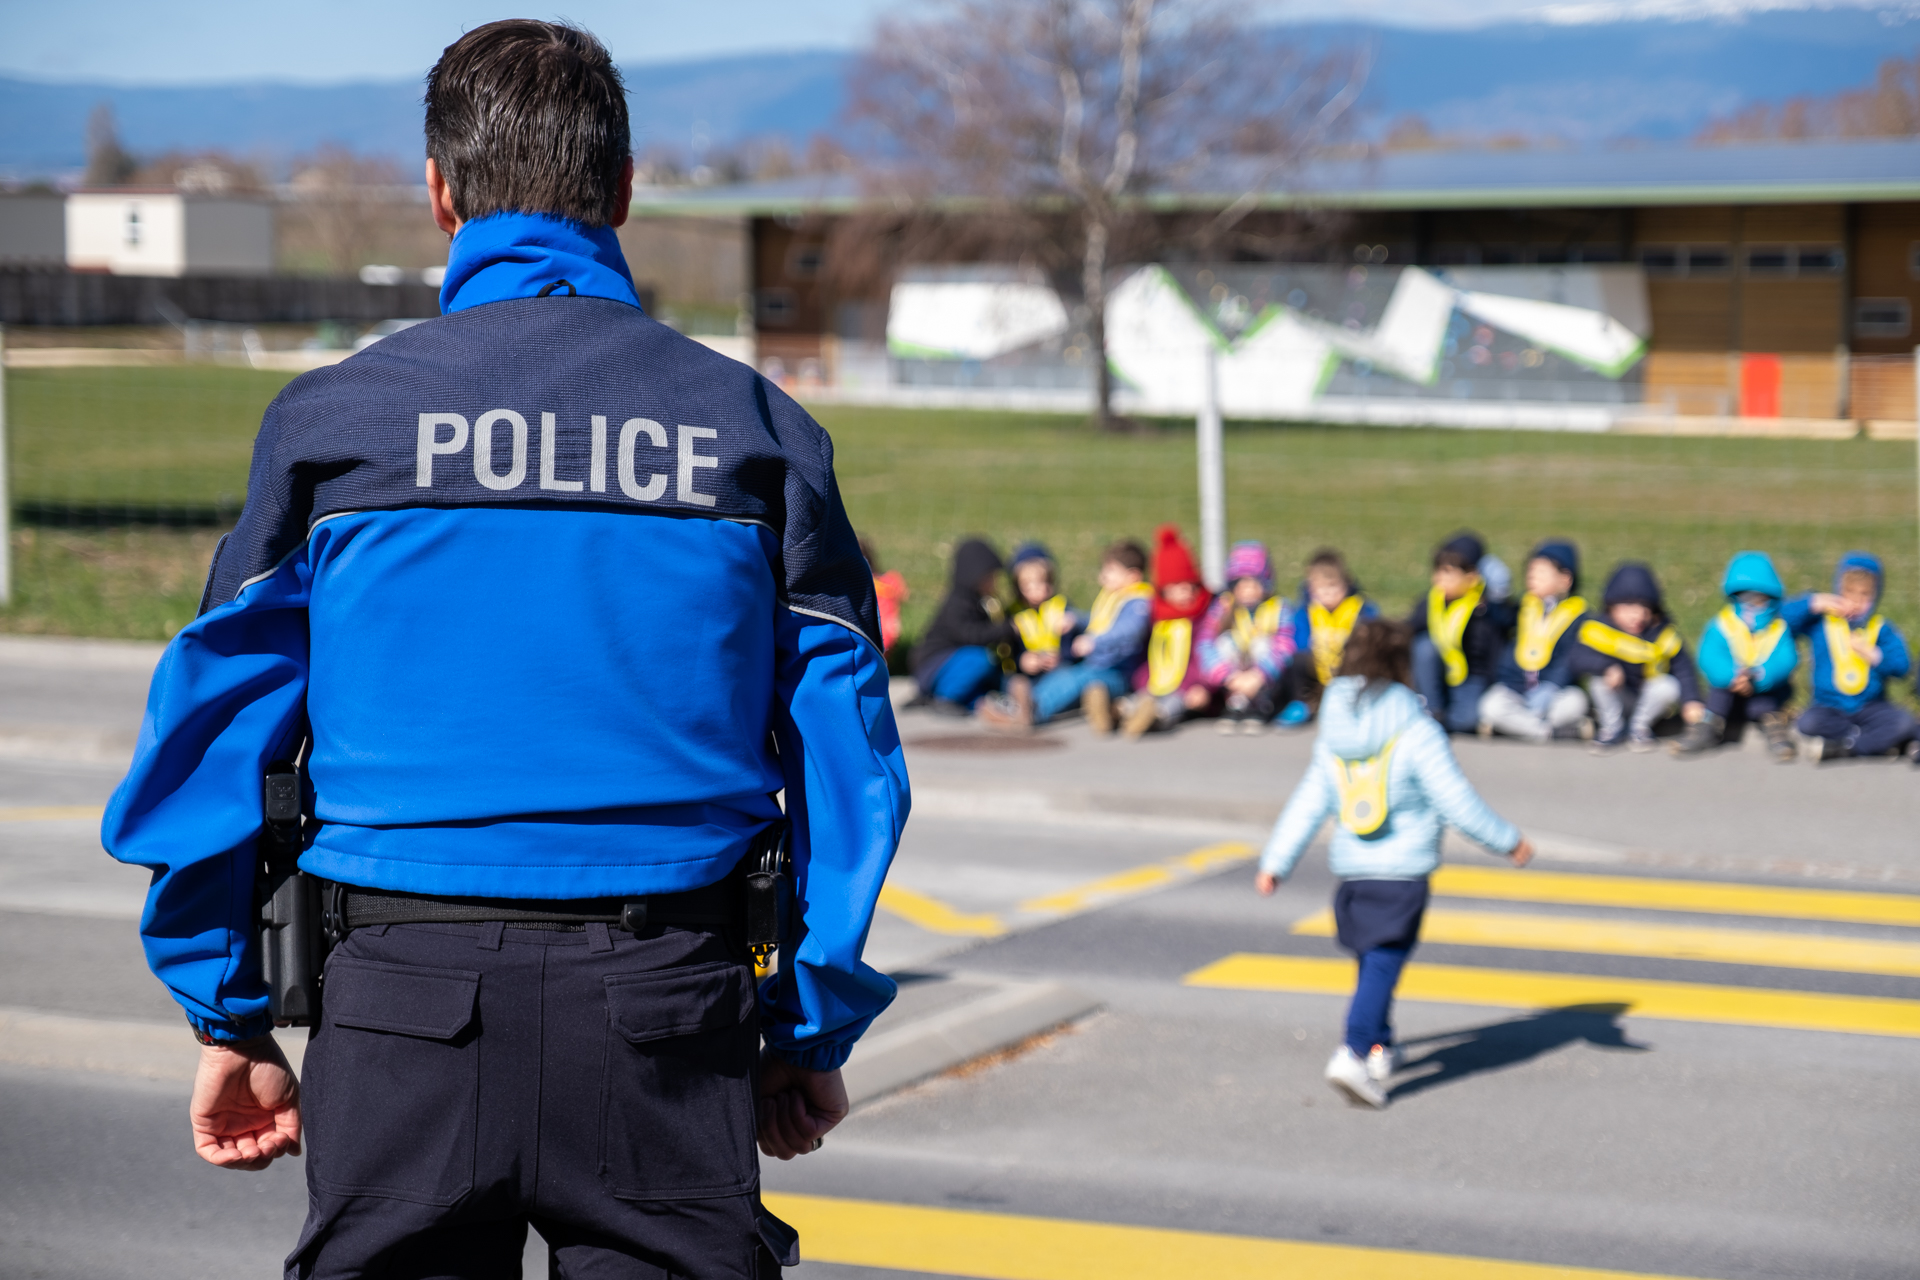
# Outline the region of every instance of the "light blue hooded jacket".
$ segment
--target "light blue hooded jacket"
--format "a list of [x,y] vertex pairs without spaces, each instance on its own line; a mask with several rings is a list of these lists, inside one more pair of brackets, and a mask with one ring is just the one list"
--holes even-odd
[[[1760,552],[1744,551],[1732,557],[1721,584],[1729,603],[1757,636],[1778,618],[1785,589],[1769,557]],[[1702,635],[1698,649],[1697,664],[1703,678],[1712,688],[1728,689],[1740,672],[1725,636],[1716,621],[1710,620]],[[1776,689],[1789,679],[1797,666],[1798,651],[1791,635],[1784,637],[1754,672],[1753,687],[1756,692]],[[1750,616],[1736,597],[1746,591],[1768,596],[1768,602]]]
[[1363,837],[1337,826],[1331,842],[1330,867],[1342,879],[1416,879],[1429,875],[1441,862],[1441,839],[1449,825],[1491,850],[1504,853],[1517,846],[1522,833],[1486,806],[1457,765],[1443,731],[1409,688],[1396,683],[1368,687],[1361,676],[1341,676],[1329,683],[1321,704],[1318,734],[1310,765],[1277,822],[1260,859],[1261,870],[1285,878],[1328,818],[1337,817],[1340,805],[1334,761],[1371,759],[1397,740],[1388,770],[1388,816],[1378,831]]

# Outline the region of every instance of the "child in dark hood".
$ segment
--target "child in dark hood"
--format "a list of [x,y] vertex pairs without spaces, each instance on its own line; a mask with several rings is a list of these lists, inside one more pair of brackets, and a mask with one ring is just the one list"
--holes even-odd
[[1799,732],[1806,737],[1808,755],[1814,760],[1880,755],[1907,745],[1914,737],[1913,716],[1886,699],[1885,680],[1905,676],[1910,669],[1910,656],[1901,634],[1877,612],[1884,576],[1879,560],[1868,553],[1856,551],[1843,556],[1836,568],[1833,593],[1817,593],[1786,602],[1780,613],[1794,636],[1809,635],[1813,662],[1812,703],[1798,721]]
[[1503,654],[1496,681],[1482,699],[1478,715],[1480,732],[1504,734],[1533,742],[1545,742],[1557,736],[1572,736],[1587,714],[1587,696],[1575,683],[1571,665],[1579,624],[1587,615],[1587,603],[1578,596],[1579,556],[1573,543],[1550,539],[1537,545],[1526,562],[1524,573],[1525,592],[1516,611],[1512,643]]
[[[1479,536],[1464,531],[1436,548],[1432,562],[1432,586],[1426,598],[1416,604],[1408,621],[1415,684],[1430,714],[1451,732],[1470,733],[1478,726],[1479,704],[1494,680],[1516,611],[1506,600],[1508,572],[1500,562],[1488,554]],[[1501,580],[1497,583],[1485,576],[1497,568]]]
[[1174,525],[1164,525],[1157,531],[1153,563],[1155,589],[1146,661],[1134,674],[1135,693],[1121,711],[1123,735],[1136,740],[1153,728],[1170,729],[1188,715],[1204,710],[1211,703],[1211,691],[1202,677],[1201,650],[1196,638],[1199,621],[1208,610],[1211,598],[1190,550]]
[[1798,660],[1797,646],[1780,614],[1785,591],[1771,560],[1761,552],[1743,551],[1732,557],[1721,584],[1728,602],[1703,632],[1698,649],[1698,670],[1706,686],[1706,715],[1685,733],[1675,747],[1676,755],[1692,755],[1739,737],[1749,719],[1759,722],[1765,734],[1769,754],[1778,762],[1789,763],[1797,757],[1788,707],[1793,697],[1792,676]]
[[1617,567],[1607,583],[1603,598],[1604,617],[1582,622],[1570,663],[1574,676],[1586,678],[1597,724],[1594,750],[1605,752],[1625,743],[1633,751],[1650,751],[1655,747],[1654,727],[1678,709],[1691,725],[1706,715],[1697,676],[1683,639],[1667,617],[1661,590],[1650,567],[1630,561]]
[[912,668],[922,694],[933,701],[937,709],[965,715],[981,697],[1000,688],[1003,674],[999,650],[1014,643],[1015,629],[1007,619],[996,595],[1002,563],[995,549],[981,538],[962,541],[954,552],[950,588],[928,630],[912,652]]

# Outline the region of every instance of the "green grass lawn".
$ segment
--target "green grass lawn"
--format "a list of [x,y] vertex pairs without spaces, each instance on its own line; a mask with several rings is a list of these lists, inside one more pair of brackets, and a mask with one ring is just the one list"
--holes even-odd
[[[1397,614],[1423,589],[1431,545],[1460,526],[1476,528],[1514,567],[1542,535],[1569,535],[1581,544],[1592,594],[1618,559],[1645,558],[1660,572],[1679,620],[1693,633],[1718,606],[1717,576],[1735,549],[1769,550],[1792,590],[1824,585],[1839,552],[1865,546],[1888,562],[1888,615],[1912,635],[1920,615],[1913,446],[1878,442],[1737,441],[1510,432],[1230,424],[1226,438],[1229,536],[1267,540],[1290,583],[1306,555],[1324,543],[1344,549],[1365,586]],[[0,630],[163,638],[191,617],[217,528],[157,527],[169,514],[207,521],[238,508],[258,418],[287,375],[204,367],[173,369],[10,370],[6,381],[14,502],[31,521],[15,531],[16,604],[0,614]],[[1062,416],[822,407],[817,415],[834,435],[842,491],[855,524],[909,581],[908,634],[923,626],[944,587],[946,558],[958,537],[984,533],[1006,550],[1020,538],[1039,537],[1055,549],[1077,600],[1089,599],[1100,548],[1121,535],[1146,539],[1168,519],[1196,534],[1196,485],[1190,424],[1138,435],[1102,436]]]

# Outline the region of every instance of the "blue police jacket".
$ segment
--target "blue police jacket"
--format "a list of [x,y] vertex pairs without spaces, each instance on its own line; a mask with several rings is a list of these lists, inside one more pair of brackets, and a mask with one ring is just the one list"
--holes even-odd
[[800,407],[750,369],[679,335],[642,313],[613,232],[546,217],[504,214],[465,224],[453,242],[440,316],[290,383],[264,415],[239,524],[216,551],[200,616],[173,638],[156,670],[131,770],[107,807],[102,838],[113,857],[154,872],[141,929],[150,964],[205,1034],[232,1041],[270,1028],[252,922],[263,769],[308,736],[313,834],[301,868],[346,884],[430,895],[565,899],[675,892],[720,880],[784,803],[793,827],[800,938],[766,991],[769,1046],[805,1068],[836,1068],[895,987],[860,959],[872,912],[909,809],[908,783],[890,702],[871,579],[836,489],[830,438]]

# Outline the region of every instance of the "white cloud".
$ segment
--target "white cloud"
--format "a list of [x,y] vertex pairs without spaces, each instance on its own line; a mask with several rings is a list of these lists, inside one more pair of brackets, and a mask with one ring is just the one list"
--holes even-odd
[[1416,28],[1471,28],[1504,22],[1527,21],[1571,25],[1638,19],[1733,19],[1766,12],[1842,9],[1878,12],[1892,22],[1920,19],[1920,0],[1478,0],[1467,6],[1452,0],[1292,0],[1265,6],[1272,15],[1283,20],[1347,20]]

